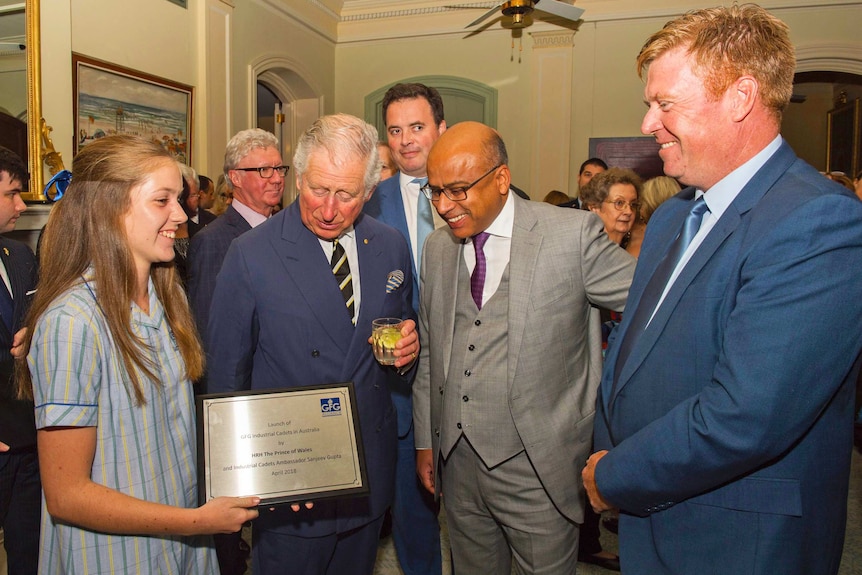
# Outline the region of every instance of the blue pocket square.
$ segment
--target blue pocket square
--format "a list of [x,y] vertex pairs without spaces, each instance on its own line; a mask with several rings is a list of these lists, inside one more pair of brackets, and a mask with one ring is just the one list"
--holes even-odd
[[391,293],[397,290],[402,284],[404,280],[404,272],[401,270],[394,270],[388,274],[386,285],[386,293]]

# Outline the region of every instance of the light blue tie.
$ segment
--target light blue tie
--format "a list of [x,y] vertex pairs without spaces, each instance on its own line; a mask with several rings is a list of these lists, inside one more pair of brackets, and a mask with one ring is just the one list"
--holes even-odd
[[[418,197],[417,212],[417,234],[416,269],[419,270],[419,264],[425,240],[430,233],[434,230],[434,225],[430,202],[421,191]],[[428,178],[414,178],[411,183],[418,183],[420,187],[426,185]]]
[[620,373],[621,369],[639,337],[647,326],[655,308],[673,272],[687,248],[694,238],[700,228],[704,214],[709,210],[702,195],[698,200],[693,201],[679,234],[671,245],[664,259],[660,263],[645,287],[637,307],[625,313],[632,313],[632,319],[629,327],[620,344],[620,350],[615,367],[615,385]]

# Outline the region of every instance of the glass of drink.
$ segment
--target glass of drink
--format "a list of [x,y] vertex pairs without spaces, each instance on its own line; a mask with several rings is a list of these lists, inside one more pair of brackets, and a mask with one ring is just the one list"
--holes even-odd
[[396,344],[402,338],[401,329],[404,320],[397,318],[379,318],[372,321],[372,343],[374,355],[377,361],[382,365],[394,365],[396,358],[394,354]]

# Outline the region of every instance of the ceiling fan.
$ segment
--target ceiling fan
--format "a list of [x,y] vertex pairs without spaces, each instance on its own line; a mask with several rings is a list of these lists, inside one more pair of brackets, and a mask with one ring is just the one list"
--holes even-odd
[[513,20],[512,28],[522,28],[526,26],[525,17],[535,11],[544,13],[574,22],[580,19],[585,10],[559,0],[505,0],[492,8],[484,14],[466,26],[467,29],[476,26],[500,10],[504,16],[511,16]]

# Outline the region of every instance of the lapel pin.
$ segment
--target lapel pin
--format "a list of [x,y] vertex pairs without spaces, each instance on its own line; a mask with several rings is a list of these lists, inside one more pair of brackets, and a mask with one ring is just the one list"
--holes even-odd
[[363,241],[363,243],[367,245],[369,242],[367,238],[366,237]]
[[4,254],[7,256],[9,256],[9,252],[8,248],[4,247],[3,250]]

